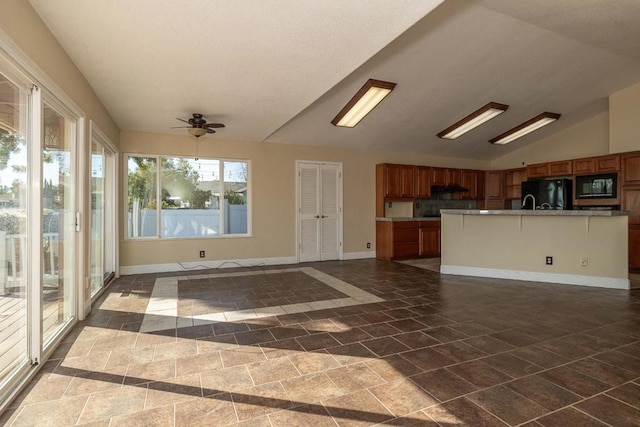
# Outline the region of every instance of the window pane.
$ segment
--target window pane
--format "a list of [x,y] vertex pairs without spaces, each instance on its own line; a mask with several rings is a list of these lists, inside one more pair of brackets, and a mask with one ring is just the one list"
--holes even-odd
[[45,104],[43,110],[43,147],[42,158],[43,180],[42,196],[43,210],[43,244],[42,323],[43,341],[46,347],[57,331],[65,325],[74,315],[74,294],[73,289],[74,259],[73,242],[75,230],[74,191],[76,180],[71,162],[72,145],[75,138],[75,123],[61,115]]
[[246,234],[248,229],[247,224],[247,211],[248,189],[247,185],[248,181],[248,162],[229,161],[225,161],[223,165],[224,197],[224,234]]
[[148,237],[157,236],[156,186],[157,174],[157,162],[155,158],[135,157],[131,155],[128,159],[128,214],[127,218],[128,224],[127,228],[129,237]]
[[162,189],[162,237],[171,237],[215,236],[220,234],[219,183],[219,160],[201,159],[196,160],[185,158],[163,158],[161,179]]
[[27,321],[26,286],[28,273],[26,255],[28,250],[26,237],[27,193],[27,151],[26,136],[27,108],[28,102],[26,92],[13,85],[0,73],[0,332],[0,383],[6,379],[15,369],[27,361]]

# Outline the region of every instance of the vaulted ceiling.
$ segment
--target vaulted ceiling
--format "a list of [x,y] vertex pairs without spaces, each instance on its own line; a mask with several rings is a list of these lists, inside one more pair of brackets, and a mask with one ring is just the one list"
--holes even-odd
[[[325,145],[492,160],[608,109],[608,95],[640,80],[640,3],[636,0],[409,0],[245,0],[239,3],[221,0],[106,0],[29,0],[79,68],[122,130],[170,133],[184,133],[175,117],[187,118],[194,112],[204,113],[209,121],[223,122],[228,126],[211,137],[295,144]],[[329,122],[369,77],[397,83],[397,88],[354,129],[336,128]],[[454,141],[438,139],[435,134],[490,101],[510,104],[508,112]],[[544,111],[562,113],[560,121],[506,146],[492,146],[487,140]]]

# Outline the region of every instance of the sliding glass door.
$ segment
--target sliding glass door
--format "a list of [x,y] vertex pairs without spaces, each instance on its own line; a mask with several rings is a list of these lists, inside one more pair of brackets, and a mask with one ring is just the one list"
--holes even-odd
[[20,368],[29,364],[28,306],[27,299],[29,295],[27,284],[29,276],[27,230],[28,199],[27,195],[28,171],[27,139],[29,120],[29,89],[25,86],[18,86],[0,72],[0,384],[5,384]]
[[[80,192],[89,192],[78,173],[79,160],[90,151],[82,149],[83,113],[75,103],[58,89],[43,87],[42,81],[47,81],[38,71],[30,70],[8,52],[0,36],[0,406],[32,370],[32,366],[43,362],[70,327],[87,299],[82,284],[88,259],[82,248],[80,205],[85,201]],[[97,236],[105,236],[105,219],[110,218],[104,207],[108,205],[103,197],[96,205],[99,228]],[[104,182],[96,180],[95,192],[101,197],[107,191],[115,191],[115,184],[106,191]],[[111,241],[109,250],[114,253],[114,232],[109,240],[102,238],[102,252],[96,256],[104,260],[104,241]],[[115,254],[108,265],[105,261],[95,267],[103,273],[114,265]],[[108,156],[102,151],[103,163]]]
[[101,290],[106,283],[114,277],[115,265],[114,253],[115,231],[115,174],[115,152],[109,148],[103,138],[92,129],[91,156],[91,199],[90,262],[90,272],[91,292],[92,296]]
[[42,328],[44,347],[48,344],[58,331],[62,329],[75,315],[75,255],[74,246],[76,222],[75,207],[75,186],[78,180],[75,174],[72,152],[75,144],[76,132],[76,123],[60,113],[45,102],[43,108],[42,192],[43,248],[42,277]]

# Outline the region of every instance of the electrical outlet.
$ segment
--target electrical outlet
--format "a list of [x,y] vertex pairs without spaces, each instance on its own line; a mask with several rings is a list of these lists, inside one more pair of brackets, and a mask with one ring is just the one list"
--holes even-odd
[[371,243],[369,242],[368,241],[366,245],[367,249],[370,249],[371,247]]
[[200,258],[205,258],[205,251],[203,250],[202,249],[199,253]]
[[551,256],[546,256],[546,265],[553,265],[553,257]]
[[588,263],[589,263],[588,257],[581,257],[580,260],[580,265],[583,267],[588,267]]

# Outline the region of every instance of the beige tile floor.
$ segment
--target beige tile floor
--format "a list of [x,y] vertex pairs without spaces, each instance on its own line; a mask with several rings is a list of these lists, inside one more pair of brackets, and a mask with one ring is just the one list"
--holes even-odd
[[[123,277],[110,286],[87,319],[74,328],[35,379],[0,418],[1,425],[181,426],[216,425],[279,426],[350,426],[383,424],[409,426],[507,425],[516,426],[613,426],[640,425],[640,292],[450,276],[408,265],[370,260],[319,263],[287,268],[261,268]],[[293,304],[305,309],[289,314],[284,308]],[[336,301],[350,299],[348,306]]]

